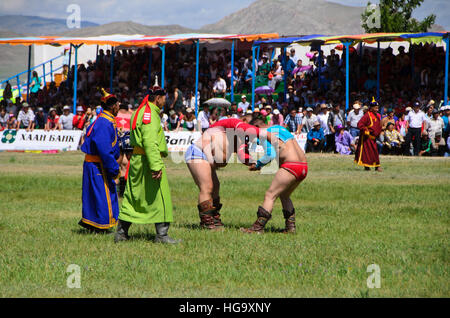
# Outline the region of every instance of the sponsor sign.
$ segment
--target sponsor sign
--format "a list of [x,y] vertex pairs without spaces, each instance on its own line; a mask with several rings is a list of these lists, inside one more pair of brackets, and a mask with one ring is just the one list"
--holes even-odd
[[185,152],[189,146],[193,143],[199,138],[201,137],[201,132],[196,132],[182,131],[176,132],[171,131],[169,132],[165,132],[166,141],[168,148],[168,152]]
[[27,131],[23,129],[18,130],[5,130],[0,132],[0,150],[54,150],[75,151],[78,147],[82,133],[82,131],[75,130],[47,131],[38,129],[31,131]]

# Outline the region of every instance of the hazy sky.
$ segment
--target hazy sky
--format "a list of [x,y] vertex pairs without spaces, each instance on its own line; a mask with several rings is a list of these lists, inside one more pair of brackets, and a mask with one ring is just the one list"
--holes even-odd
[[[255,0],[126,0],[0,0],[0,14],[4,15],[9,14],[35,15],[50,18],[67,18],[66,8],[70,4],[78,4],[81,9],[81,16],[83,20],[89,21],[101,24],[117,21],[132,21],[149,25],[177,24],[192,28],[198,28],[206,24],[213,23],[230,14],[251,4]],[[432,13],[437,14],[437,23],[450,30],[450,0],[425,0],[423,7],[417,10],[416,16],[420,18]],[[328,0],[330,1],[348,5],[365,6],[368,0]],[[380,0],[372,0],[371,3],[378,3]]]

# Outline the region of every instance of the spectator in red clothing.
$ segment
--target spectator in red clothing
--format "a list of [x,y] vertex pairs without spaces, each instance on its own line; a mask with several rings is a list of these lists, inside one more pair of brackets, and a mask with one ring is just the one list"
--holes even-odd
[[61,126],[59,122],[59,117],[56,113],[56,111],[54,108],[50,108],[46,126],[45,125],[45,130],[61,130]]
[[76,114],[73,119],[73,127],[74,129],[83,130],[86,118],[86,114],[85,114],[82,106],[77,106],[76,110]]

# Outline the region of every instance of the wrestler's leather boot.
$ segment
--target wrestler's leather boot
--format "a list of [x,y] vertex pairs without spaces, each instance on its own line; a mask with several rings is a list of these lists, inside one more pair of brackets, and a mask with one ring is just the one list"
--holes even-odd
[[295,209],[291,210],[293,211],[288,211],[283,209],[283,213],[285,220],[285,228],[283,231],[283,233],[294,233],[296,232],[295,217]]
[[220,202],[220,197],[213,199],[213,205],[215,209],[215,213],[213,215],[214,221],[214,225],[219,228],[224,227],[224,225],[221,220],[219,211],[221,210],[222,206],[222,205]]
[[215,224],[215,220],[214,215],[216,214],[216,210],[214,206],[213,205],[213,200],[210,199],[199,204],[198,207],[199,214],[200,220],[200,224],[201,228],[211,230],[216,230],[218,229]]
[[255,233],[260,234],[264,233],[264,228],[267,222],[271,219],[272,215],[266,210],[263,207],[259,206],[257,214],[257,219],[253,225],[249,228],[241,228],[241,231],[247,233]]
[[128,230],[132,223],[126,221],[120,220],[118,222],[117,231],[115,234],[114,238],[114,242],[117,243],[121,241],[124,241],[129,240]]
[[172,238],[168,235],[168,231],[170,224],[171,223],[165,222],[163,223],[155,223],[156,232],[157,234],[154,240],[155,243],[173,244],[177,244],[181,242],[181,240],[177,240]]

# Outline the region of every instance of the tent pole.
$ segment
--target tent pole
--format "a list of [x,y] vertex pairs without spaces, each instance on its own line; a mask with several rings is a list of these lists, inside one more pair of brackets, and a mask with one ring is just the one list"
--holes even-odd
[[198,113],[198,90],[199,72],[199,48],[200,40],[196,40],[196,66],[195,91],[195,115],[197,119]]
[[74,89],[73,98],[73,114],[76,114],[77,95],[77,77],[78,55],[78,51],[79,45],[74,45],[75,51],[75,55],[74,74],[74,81],[73,85]]
[[351,44],[351,42],[343,42],[343,44],[345,47],[345,51],[346,57],[345,55],[346,61],[346,106],[345,111],[346,109],[345,116],[345,121],[347,121],[347,112],[349,108],[349,48]]
[[165,78],[164,79],[165,73],[165,49],[166,45],[164,44],[159,46],[162,52],[162,59],[161,76],[161,88],[165,89],[164,88]]
[[286,47],[283,47],[283,66],[284,74],[283,78],[284,82],[284,102],[286,102],[287,94],[287,73],[286,69],[287,65],[286,54]]
[[27,77],[28,75],[27,82],[27,102],[29,103],[30,100],[29,99],[30,86],[31,76],[31,49],[32,47],[33,46],[29,45],[28,54],[28,70]]
[[449,75],[449,57],[450,41],[450,37],[448,33],[447,32],[447,36],[444,39],[446,45],[445,70],[445,79],[444,98],[444,105],[448,105],[448,95]]
[[96,59],[95,63],[97,66],[98,60],[98,55],[99,49],[99,45],[97,45],[96,48]]
[[318,69],[318,85],[319,91],[321,88],[321,81],[322,65],[322,61],[323,57],[322,52],[321,45],[319,45],[319,49],[318,64],[319,62]]
[[255,103],[255,79],[256,75],[255,71],[256,67],[255,58],[255,50],[256,48],[253,44],[252,49],[252,111],[254,111]]
[[414,80],[414,74],[415,56],[414,47],[412,43],[410,44],[411,66],[411,79]]
[[233,104],[234,100],[234,82],[233,77],[234,79],[234,56],[235,44],[235,40],[232,40],[231,53],[231,75],[230,79],[231,93],[231,101]]
[[270,69],[272,69],[273,60],[275,55],[276,49],[277,48],[272,48],[272,51],[270,61]]

